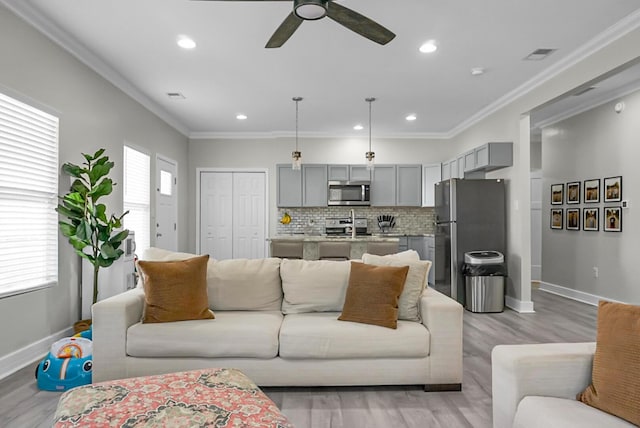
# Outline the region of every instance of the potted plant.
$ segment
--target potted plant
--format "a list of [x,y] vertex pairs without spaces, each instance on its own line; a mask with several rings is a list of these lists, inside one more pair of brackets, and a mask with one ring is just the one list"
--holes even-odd
[[107,176],[115,164],[104,153],[105,149],[100,149],[92,155],[81,153],[86,160],[81,166],[66,162],[61,168],[65,173],[75,178],[68,193],[61,197],[56,211],[67,219],[59,221],[59,226],[62,233],[68,240],[78,255],[87,260],[93,265],[93,305],[97,302],[99,290],[98,281],[99,268],[104,267],[109,267],[125,253],[119,248],[123,240],[129,236],[129,230],[122,230],[122,220],[128,211],[118,217],[112,214],[108,217],[106,205],[98,202],[99,199],[112,193],[114,182]]

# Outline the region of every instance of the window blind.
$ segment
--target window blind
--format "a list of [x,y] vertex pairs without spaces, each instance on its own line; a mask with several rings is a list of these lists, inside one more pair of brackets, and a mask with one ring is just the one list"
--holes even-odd
[[0,93],[0,297],[17,294],[58,284],[58,215],[56,211],[58,191],[58,150],[59,122],[58,118]]
[[124,145],[123,206],[124,210],[130,212],[123,219],[124,227],[135,232],[136,252],[138,254],[150,247],[150,157],[146,154]]

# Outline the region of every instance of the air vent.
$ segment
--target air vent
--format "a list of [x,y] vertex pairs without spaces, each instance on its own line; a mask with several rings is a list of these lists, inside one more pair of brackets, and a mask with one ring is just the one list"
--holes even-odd
[[579,96],[584,94],[596,88],[595,86],[591,86],[580,90],[572,94],[574,96]]
[[535,61],[543,60],[544,59],[551,54],[557,50],[558,49],[544,48],[540,48],[535,50],[534,51],[524,58],[524,60]]
[[170,99],[176,100],[185,99],[185,96],[182,94],[178,92],[168,92],[167,95]]

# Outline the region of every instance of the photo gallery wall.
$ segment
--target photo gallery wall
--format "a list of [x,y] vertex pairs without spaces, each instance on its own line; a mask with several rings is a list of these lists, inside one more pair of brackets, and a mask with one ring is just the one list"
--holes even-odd
[[[602,229],[606,232],[622,232],[622,205],[609,206],[605,204],[622,203],[622,176],[616,176],[602,179],[591,179],[551,185],[551,205],[554,206],[567,204],[567,208],[558,208],[552,207],[550,211],[550,229],[577,231],[599,231],[601,214],[602,214]],[[604,203],[603,207],[590,205]],[[584,204],[583,208],[570,206]]]

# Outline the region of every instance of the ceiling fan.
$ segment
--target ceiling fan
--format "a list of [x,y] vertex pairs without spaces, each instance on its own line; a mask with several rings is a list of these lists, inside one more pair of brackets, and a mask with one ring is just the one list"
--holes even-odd
[[204,0],[207,1],[293,1],[293,10],[285,19],[274,33],[265,46],[267,48],[277,48],[282,46],[305,20],[318,20],[327,16],[336,22],[353,31],[379,44],[384,45],[391,41],[395,37],[394,33],[372,20],[352,10],[337,3],[333,0]]

